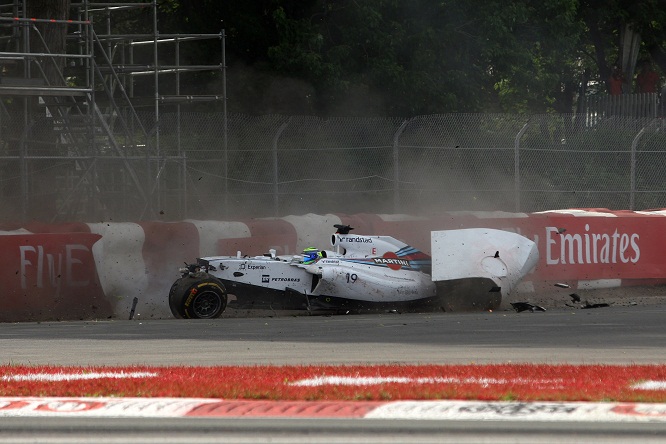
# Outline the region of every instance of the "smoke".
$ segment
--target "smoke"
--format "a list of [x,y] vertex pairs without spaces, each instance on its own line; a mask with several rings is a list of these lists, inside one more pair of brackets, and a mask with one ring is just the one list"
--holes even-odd
[[[303,80],[282,76],[276,76],[238,62],[234,64],[233,68],[227,70],[227,84],[226,88],[228,96],[227,106],[230,112],[254,115],[278,114],[287,115],[312,115],[316,114],[315,103],[316,99],[315,88]],[[221,85],[222,79],[218,79],[210,86],[212,90],[222,91]]]

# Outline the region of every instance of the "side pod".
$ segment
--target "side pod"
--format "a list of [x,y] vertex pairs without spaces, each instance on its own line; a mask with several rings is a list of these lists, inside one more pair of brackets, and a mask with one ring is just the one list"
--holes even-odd
[[436,285],[438,298],[444,311],[484,311],[498,308],[502,301],[537,264],[539,256],[537,246],[533,241],[521,235],[507,231],[485,228],[435,231],[431,232],[432,270],[432,280]]

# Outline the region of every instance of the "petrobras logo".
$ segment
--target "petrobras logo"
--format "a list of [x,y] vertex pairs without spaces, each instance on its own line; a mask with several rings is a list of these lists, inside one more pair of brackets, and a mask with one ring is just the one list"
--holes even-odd
[[301,280],[300,278],[296,278],[280,277],[270,279],[274,282],[300,282]]
[[617,230],[610,234],[606,233],[596,233],[592,231],[589,224],[585,224],[584,234],[570,234],[555,227],[546,227],[546,260],[548,265],[569,264],[603,264],[638,263],[641,254],[639,243],[640,236],[636,233],[624,233]]

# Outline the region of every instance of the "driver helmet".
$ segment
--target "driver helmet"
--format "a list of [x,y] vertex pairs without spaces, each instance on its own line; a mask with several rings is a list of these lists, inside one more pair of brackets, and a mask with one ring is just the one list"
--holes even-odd
[[315,262],[320,258],[323,257],[321,253],[317,248],[313,247],[308,247],[303,250],[303,264],[311,264]]

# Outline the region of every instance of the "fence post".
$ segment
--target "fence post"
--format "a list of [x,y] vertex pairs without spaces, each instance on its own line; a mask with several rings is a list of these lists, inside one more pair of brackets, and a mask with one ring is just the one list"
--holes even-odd
[[278,151],[277,147],[279,139],[282,133],[287,127],[291,120],[290,116],[279,128],[276,133],[273,140],[273,189],[274,199],[273,197],[274,215],[275,217],[279,217],[279,180],[278,157]]
[[24,130],[19,142],[19,162],[20,184],[21,206],[21,222],[24,223],[29,219],[28,216],[30,199],[28,177],[29,173],[27,155],[27,140],[31,124],[29,124],[27,118],[27,112],[24,115]]
[[224,215],[226,219],[229,215],[228,211],[229,203],[229,188],[228,163],[229,159],[228,146],[228,122],[227,99],[226,55],[225,32],[223,28],[220,33],[222,57],[222,63],[221,70],[222,74],[223,110],[223,148],[224,152],[223,157],[224,167],[223,171],[224,177],[225,190],[224,199]]
[[404,120],[394,135],[393,142],[393,153],[394,175],[394,204],[393,206],[394,214],[398,214],[400,211],[400,177],[399,154],[399,140],[400,136],[408,124],[412,119]]
[[632,141],[631,147],[630,168],[630,195],[629,210],[634,211],[635,209],[635,203],[636,181],[636,151],[639,140],[646,131],[645,125],[637,134]]
[[181,217],[184,221],[184,219],[188,218],[188,204],[187,181],[187,156],[186,152],[182,152],[181,155],[182,163],[181,174],[182,174],[181,178],[183,186],[181,192],[182,197],[181,200]]
[[529,118],[515,138],[514,145],[514,191],[515,211],[520,213],[521,205],[521,191],[520,168],[520,140],[525,132],[529,125]]

